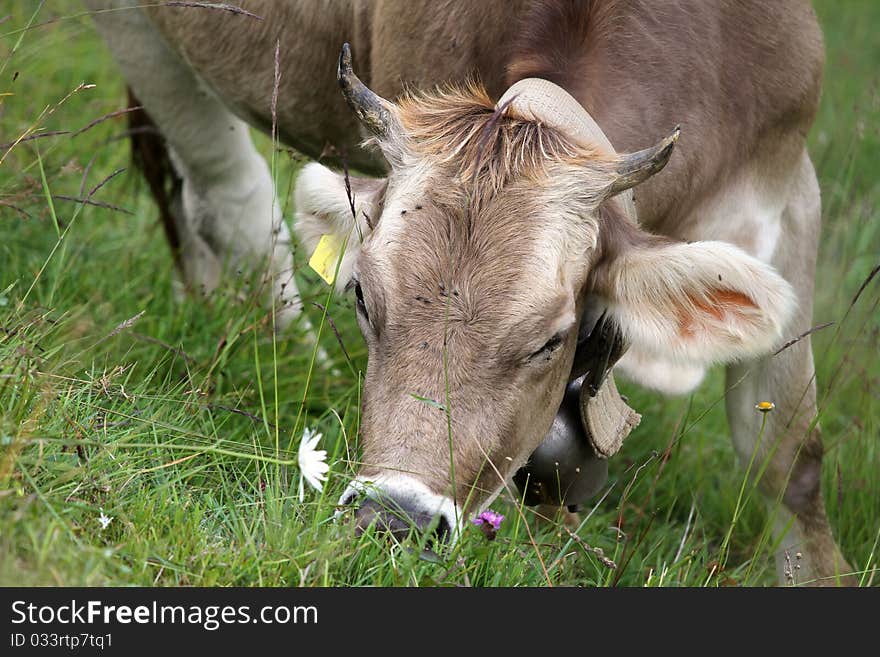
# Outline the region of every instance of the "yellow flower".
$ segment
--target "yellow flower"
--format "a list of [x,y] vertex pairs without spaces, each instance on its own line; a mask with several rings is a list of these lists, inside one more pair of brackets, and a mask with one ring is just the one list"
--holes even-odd
[[775,408],[775,404],[770,401],[762,401],[757,403],[755,407],[758,410],[763,413],[767,413],[771,411]]

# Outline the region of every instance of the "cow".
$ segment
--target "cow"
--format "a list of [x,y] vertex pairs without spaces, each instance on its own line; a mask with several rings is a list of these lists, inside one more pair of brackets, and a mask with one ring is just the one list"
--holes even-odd
[[[307,163],[295,183],[295,231],[309,254],[328,239],[338,259],[334,285],[353,294],[368,353],[359,431],[364,465],[339,502],[353,508],[358,528],[375,523],[396,534],[411,525],[453,541],[465,517],[486,507],[515,476],[525,499],[571,505],[596,489],[589,480],[574,494],[530,485],[543,477],[539,455],[546,445],[557,469],[574,459],[600,479],[606,470],[599,445],[584,449],[589,404],[614,420],[618,442],[638,419],[619,405],[609,368],[648,388],[677,395],[695,389],[711,364],[727,364],[726,405],[735,451],[766,496],[778,540],[777,569],[782,582],[792,554],[800,553],[801,577],[819,583],[846,582],[849,569],[831,534],[820,488],[822,452],[810,338],[783,344],[809,330],[820,219],[820,190],[804,141],[818,107],[824,63],[822,35],[810,5],[803,0],[631,0],[540,0],[321,2],[250,0],[237,6],[170,3],[138,7],[135,0],[86,0],[127,82],[164,137],[179,186],[172,200],[154,178],[188,287],[212,290],[230,267],[251,266],[265,275],[279,327],[301,312],[301,302],[292,275],[291,236],[281,214],[269,169],[249,138],[248,125],[275,131],[281,141],[324,163]],[[343,162],[361,176],[330,168]]]

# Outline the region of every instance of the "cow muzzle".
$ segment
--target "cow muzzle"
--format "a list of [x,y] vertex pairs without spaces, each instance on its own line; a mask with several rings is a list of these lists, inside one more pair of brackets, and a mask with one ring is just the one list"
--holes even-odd
[[434,547],[443,544],[454,544],[459,538],[461,513],[452,499],[435,493],[415,478],[403,475],[372,478],[359,477],[351,483],[339,500],[339,507],[354,508],[355,531],[359,536],[371,528],[400,542],[413,534],[427,535],[428,543]]

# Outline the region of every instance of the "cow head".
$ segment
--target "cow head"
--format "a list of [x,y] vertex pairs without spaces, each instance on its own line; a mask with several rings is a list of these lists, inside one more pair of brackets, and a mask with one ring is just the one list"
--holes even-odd
[[668,159],[678,132],[645,151],[624,155],[568,137],[564,131],[495,104],[477,87],[408,96],[395,105],[375,95],[354,76],[347,47],[340,60],[339,79],[347,99],[390,165],[387,179],[351,178],[354,218],[343,176],[313,162],[303,169],[296,186],[297,234],[310,252],[325,233],[348,241],[335,284],[356,296],[358,322],[369,349],[360,426],[363,468],[340,502],[360,504],[357,521],[362,527],[376,518],[393,531],[407,531],[408,525],[381,508],[390,506],[423,528],[431,523],[439,534],[453,534],[464,515],[486,505],[542,441],[555,416],[571,372],[579,326],[587,297],[600,300],[624,337],[643,352],[690,365],[726,361],[766,351],[778,339],[792,303],[790,287],[768,267],[727,243],[677,243],[644,233],[621,212],[616,196],[659,171]]

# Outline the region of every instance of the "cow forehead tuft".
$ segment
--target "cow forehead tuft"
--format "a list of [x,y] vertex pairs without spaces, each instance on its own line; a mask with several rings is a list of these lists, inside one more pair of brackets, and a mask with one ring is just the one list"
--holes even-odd
[[513,179],[522,176],[533,178],[545,176],[547,164],[564,162],[575,163],[592,163],[601,166],[612,161],[615,156],[602,146],[574,142],[560,130],[533,118],[520,115],[511,107],[497,108],[481,86],[471,83],[405,96],[399,103],[400,116],[406,135],[408,149],[413,153],[431,160],[444,169],[447,175],[455,178],[468,187],[468,194],[478,200],[495,194]]

